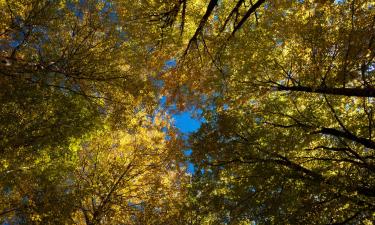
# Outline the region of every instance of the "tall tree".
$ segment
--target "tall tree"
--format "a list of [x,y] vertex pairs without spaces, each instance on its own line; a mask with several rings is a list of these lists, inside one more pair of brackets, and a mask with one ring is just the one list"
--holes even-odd
[[[372,1],[279,1],[266,2],[248,17],[240,11],[230,11],[224,3],[217,5],[217,14],[211,15],[210,20],[195,47],[187,52],[175,69],[164,76],[179,80],[178,86],[173,82],[167,82],[169,91],[174,88],[182,103],[187,100],[195,102],[206,111],[207,124],[190,140],[193,151],[192,160],[197,165],[196,184],[192,191],[194,206],[198,215],[196,223],[221,224],[247,222],[280,224],[285,223],[344,224],[349,222],[354,224],[369,223],[373,220],[374,204],[374,144],[372,131],[374,126],[373,103],[374,46],[374,11]],[[234,22],[233,29],[220,29],[219,24],[228,24],[225,14],[234,19],[233,13],[247,20]],[[235,29],[239,23],[241,29]],[[247,6],[255,7],[256,3]]]
[[[6,0],[0,1],[1,13],[0,23],[1,27],[0,103],[0,152],[1,156],[0,181],[3,190],[1,194],[0,215],[3,222],[15,223],[64,224],[73,222],[67,220],[76,208],[74,204],[82,197],[75,188],[78,182],[71,171],[76,170],[79,163],[75,159],[77,153],[71,149],[72,143],[77,142],[95,130],[112,129],[114,133],[121,129],[125,130],[136,114],[142,112],[151,116],[157,110],[156,79],[169,55],[167,49],[162,50],[158,45],[161,36],[158,29],[164,21],[146,23],[140,28],[141,12],[128,13],[135,5],[121,1],[36,1],[32,0],[18,1]],[[115,168],[110,167],[100,170],[115,181],[121,162],[114,160]],[[100,215],[90,216],[86,222],[90,224],[101,222],[105,212]],[[151,149],[141,146],[137,160],[139,160],[142,150],[144,155]],[[103,157],[98,164],[105,165],[112,162]],[[95,188],[87,183],[83,192]],[[153,9],[167,4],[154,3]],[[159,164],[160,173],[168,171]],[[136,7],[146,6],[147,2]],[[145,16],[150,14],[143,9]],[[159,144],[164,145],[158,137]]]

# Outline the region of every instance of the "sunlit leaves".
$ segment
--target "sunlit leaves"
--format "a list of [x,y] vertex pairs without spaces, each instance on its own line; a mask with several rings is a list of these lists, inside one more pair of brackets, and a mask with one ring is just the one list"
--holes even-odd
[[[374,148],[373,134],[374,114],[374,2],[365,0],[341,1],[187,1],[181,0],[159,1],[49,1],[9,1],[1,1],[0,129],[1,178],[0,215],[6,223],[61,224],[221,224],[321,224],[342,223],[365,224],[374,219]],[[189,108],[201,108],[206,122],[189,140],[180,140],[170,124],[170,117],[157,105],[161,96],[166,98],[166,105],[178,110]],[[188,143],[193,152],[190,158],[197,171],[189,178],[185,173],[186,156],[182,155],[183,143]]]
[[[374,160],[372,134],[374,117],[372,95],[373,79],[367,75],[374,60],[373,23],[374,14],[369,1],[346,1],[339,4],[328,1],[279,1],[266,4],[249,18],[245,26],[230,39],[223,42],[219,35],[203,34],[195,49],[182,59],[180,66],[171,76],[182,73],[181,77],[184,88],[180,88],[182,96],[186,95],[204,109],[208,121],[190,141],[193,151],[192,157],[202,175],[197,175],[196,189],[201,190],[202,210],[215,210],[214,222],[222,223],[237,223],[237,218],[241,217],[260,223],[295,223],[305,221],[317,223],[351,222],[358,223],[372,217],[372,204],[374,181]],[[249,189],[255,191],[253,196],[248,193]],[[309,205],[312,211],[303,205]],[[221,35],[226,36],[225,29]],[[367,94],[360,93],[367,90]]]
[[86,224],[97,223],[126,223],[130,224],[149,223],[161,223],[161,221],[168,221],[169,217],[177,213],[177,207],[183,195],[183,183],[185,179],[183,172],[176,163],[177,155],[167,148],[164,134],[145,119],[139,118],[143,121],[141,126],[137,124],[130,125],[128,132],[111,130],[96,133],[81,144],[81,148],[78,152],[78,164],[75,173],[75,191],[82,193],[79,200],[74,220],[85,220]]

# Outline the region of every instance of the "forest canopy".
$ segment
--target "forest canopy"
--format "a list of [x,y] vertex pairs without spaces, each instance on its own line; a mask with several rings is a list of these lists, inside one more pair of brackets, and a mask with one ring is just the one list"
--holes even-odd
[[[274,1],[256,0],[144,0],[136,1],[114,0],[0,0],[0,224],[172,224],[362,224],[369,225],[375,221],[375,115],[375,0],[280,0]],[[188,110],[203,122],[198,130],[185,134],[174,124],[174,114]]]

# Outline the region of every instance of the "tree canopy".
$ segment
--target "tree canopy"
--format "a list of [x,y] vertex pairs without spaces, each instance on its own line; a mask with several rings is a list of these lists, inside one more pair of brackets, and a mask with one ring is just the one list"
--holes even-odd
[[[0,58],[0,185],[0,220],[2,224],[292,224],[371,224],[375,219],[375,142],[374,138],[375,74],[375,2],[370,0],[345,0],[335,1],[313,0],[278,1],[254,0],[171,0],[165,1],[151,0],[131,1],[109,0],[0,0]],[[198,131],[186,135],[179,132],[173,122],[173,114],[185,110],[199,110],[204,122]],[[187,170],[189,164],[195,168],[193,172]],[[191,149],[191,155],[183,153]]]

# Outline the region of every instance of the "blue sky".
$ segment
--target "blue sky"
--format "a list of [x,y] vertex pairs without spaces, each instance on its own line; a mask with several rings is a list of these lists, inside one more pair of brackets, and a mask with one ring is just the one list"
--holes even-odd
[[[173,117],[175,126],[182,132],[184,136],[187,136],[189,133],[197,131],[200,127],[203,121],[192,117],[192,111],[187,111],[185,112],[179,113],[172,116]],[[192,173],[194,173],[194,165],[188,161],[188,165],[187,172]],[[183,153],[187,156],[191,155],[191,150],[187,150]]]
[[202,121],[192,117],[192,112],[190,111],[180,113],[172,115],[175,122],[175,125],[182,133],[187,134],[191,132],[197,131],[201,125]]
[[[179,129],[179,130],[182,134],[184,139],[187,138],[190,133],[197,131],[200,127],[204,120],[203,118],[197,118],[192,115],[197,115],[197,111],[199,115],[200,114],[200,110],[189,110],[181,112],[176,113],[172,113],[172,112],[176,111],[175,110],[173,106],[171,106],[172,119],[173,117],[175,127]],[[193,164],[188,162],[188,166],[187,171],[190,173],[194,173],[194,168]],[[162,99],[161,97],[160,103],[161,107],[166,107],[165,103],[166,99],[164,96]],[[192,151],[188,149],[183,152],[187,156],[191,155]]]

